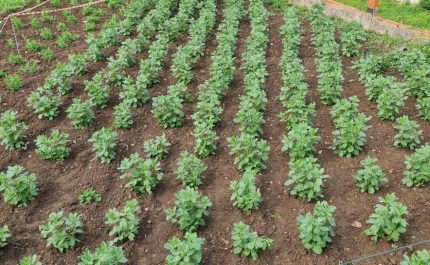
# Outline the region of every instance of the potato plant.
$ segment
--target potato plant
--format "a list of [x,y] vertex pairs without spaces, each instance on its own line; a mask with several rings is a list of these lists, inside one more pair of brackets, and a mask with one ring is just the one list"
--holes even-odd
[[114,149],[116,145],[115,141],[117,140],[118,134],[111,129],[108,129],[103,127],[103,128],[93,134],[91,138],[87,141],[93,143],[92,151],[96,151],[96,156],[101,158],[101,163],[110,163],[115,157],[116,153]]
[[43,238],[48,238],[47,247],[52,246],[54,247],[62,253],[69,250],[73,248],[77,242],[81,241],[75,237],[79,234],[83,234],[85,232],[82,230],[83,224],[80,220],[80,215],[73,213],[69,213],[69,217],[63,216],[64,211],[56,212],[50,214],[47,223],[39,226],[41,233]]
[[316,151],[314,144],[317,144],[321,138],[321,137],[317,135],[318,129],[312,127],[306,123],[302,122],[295,125],[292,128],[288,133],[288,136],[283,135],[282,143],[284,144],[281,150],[283,152],[289,151],[289,157],[293,160],[304,158],[308,156],[312,156],[312,153]]
[[156,136],[155,141],[154,139],[150,139],[145,141],[143,147],[144,147],[144,151],[147,153],[147,157],[153,157],[159,160],[163,159],[167,157],[169,151],[168,147],[171,145],[167,140],[165,134],[164,134],[160,136]]
[[5,85],[11,90],[14,91],[18,91],[25,86],[21,78],[16,74],[9,74],[8,76],[7,74],[4,80]]
[[401,147],[405,147],[410,149],[411,150],[415,149],[416,146],[420,144],[420,137],[422,133],[423,132],[417,130],[420,126],[414,121],[409,120],[408,116],[404,115],[404,116],[397,118],[396,121],[397,124],[393,127],[399,131],[399,133],[394,136],[395,140],[394,142],[394,146]]
[[406,165],[406,170],[402,173],[406,176],[402,181],[402,183],[409,187],[415,186],[417,187],[424,186],[430,179],[430,145],[424,145],[417,149],[416,149],[414,153],[410,156],[406,156],[406,161],[404,162]]
[[273,246],[274,241],[266,236],[258,236],[254,233],[250,231],[250,226],[245,224],[241,222],[233,224],[234,227],[232,231],[232,237],[234,249],[234,254],[239,254],[244,257],[250,256],[254,260],[258,260],[259,256],[258,255],[258,250],[260,249],[264,250],[269,249]]
[[34,113],[38,114],[38,118],[41,119],[47,118],[47,119],[51,120],[58,116],[59,112],[58,108],[60,104],[60,97],[53,94],[52,91],[43,87],[39,87],[36,92],[31,92],[30,96],[27,101],[34,109]]
[[88,127],[92,122],[94,118],[94,113],[91,109],[93,105],[91,101],[87,101],[81,102],[81,99],[77,98],[74,98],[72,103],[66,111],[67,114],[68,112],[67,118],[72,119],[71,124],[75,129],[84,129]]
[[77,265],[92,265],[96,264],[105,265],[117,265],[120,263],[127,263],[128,261],[124,254],[122,247],[118,247],[114,246],[114,242],[110,241],[107,243],[103,240],[100,247],[96,248],[94,254],[87,250],[80,256],[81,260]]
[[205,221],[202,216],[208,216],[209,212],[207,208],[214,206],[207,196],[202,197],[198,192],[192,188],[187,186],[186,188],[181,190],[174,195],[178,199],[175,203],[176,206],[163,210],[166,214],[166,220],[170,221],[173,223],[178,223],[180,227],[179,228],[187,232],[195,232],[200,225],[205,225]]
[[232,181],[230,185],[230,190],[234,191],[230,198],[230,202],[234,200],[233,206],[237,206],[237,207],[245,212],[245,213],[250,214],[252,210],[259,210],[259,205],[263,200],[261,194],[260,189],[256,187],[255,182],[255,178],[256,172],[249,170],[244,172],[242,178],[238,181]]
[[184,186],[187,186],[196,188],[203,183],[201,179],[205,177],[202,174],[207,168],[200,159],[193,155],[188,153],[187,151],[180,152],[180,156],[178,163],[177,162],[178,167],[177,171],[173,172],[178,175],[177,176],[178,179],[182,180]]
[[375,207],[375,213],[371,214],[366,222],[366,223],[371,224],[370,228],[365,230],[364,232],[367,236],[371,236],[371,240],[376,243],[379,238],[387,238],[388,241],[392,241],[396,242],[400,239],[400,235],[406,232],[406,227],[408,224],[405,219],[401,217],[408,214],[407,207],[401,203],[396,201],[396,197],[394,193],[385,195],[387,196],[383,197],[378,197],[379,201],[386,205],[377,204]]

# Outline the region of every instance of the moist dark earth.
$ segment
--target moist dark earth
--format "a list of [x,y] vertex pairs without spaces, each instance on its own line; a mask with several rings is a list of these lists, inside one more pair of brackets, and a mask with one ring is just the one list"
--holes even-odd
[[[3,102],[0,106],[1,114],[9,109],[19,112],[19,120],[30,126],[26,133],[27,148],[10,151],[0,146],[0,172],[6,171],[8,166],[21,165],[29,172],[37,174],[39,194],[27,207],[18,208],[4,202],[0,202],[0,226],[8,225],[12,235],[4,248],[0,249],[0,264],[15,265],[24,257],[37,254],[42,264],[77,264],[83,251],[88,249],[94,252],[101,242],[114,239],[109,234],[111,227],[106,224],[105,214],[112,208],[122,209],[126,201],[135,198],[140,206],[137,216],[141,219],[136,240],[116,244],[123,248],[129,264],[164,264],[168,252],[163,246],[173,235],[183,239],[183,233],[176,224],[166,221],[164,210],[174,206],[176,192],[183,188],[181,181],[176,178],[177,163],[182,151],[194,152],[193,122],[191,118],[197,103],[198,85],[210,78],[211,53],[215,51],[218,43],[215,37],[224,7],[220,0],[217,12],[217,23],[207,39],[204,54],[197,62],[192,72],[195,77],[188,86],[188,93],[194,95],[194,101],[184,104],[185,120],[181,127],[166,129],[161,128],[151,112],[151,99],[142,108],[133,109],[133,124],[129,130],[118,130],[116,157],[110,164],[102,164],[92,151],[92,145],[87,141],[96,130],[113,125],[113,107],[120,102],[118,95],[121,87],[112,87],[107,109],[94,108],[95,120],[86,130],[74,130],[65,112],[73,98],[88,99],[82,80],[90,80],[97,71],[107,67],[106,61],[89,64],[89,72],[82,76],[73,76],[73,91],[63,97],[59,116],[52,120],[40,120],[26,101],[31,91],[44,84],[44,79],[58,62],[68,62],[67,56],[72,53],[83,53],[87,48],[83,27],[84,19],[79,8],[71,11],[80,21],[75,24],[67,24],[68,30],[81,34],[81,39],[73,43],[66,49],[59,49],[53,41],[45,41],[40,38],[39,33],[30,27],[28,17],[21,17],[26,27],[16,33],[22,55],[29,59],[39,60],[40,73],[36,75],[19,74],[24,81],[24,88],[16,92],[11,91],[1,81],[0,92]],[[306,250],[301,243],[296,219],[298,215],[313,211],[314,204],[289,195],[291,188],[283,184],[288,178],[288,154],[282,152],[282,134],[286,134],[285,124],[279,121],[278,114],[286,110],[277,99],[282,85],[280,62],[283,46],[279,30],[283,23],[282,13],[267,6],[274,14],[269,18],[270,32],[266,58],[268,77],[266,81],[268,103],[266,107],[262,139],[266,140],[271,147],[266,169],[257,176],[256,184],[260,189],[264,200],[258,209],[247,215],[230,202],[230,182],[241,178],[242,174],[233,163],[235,157],[229,154],[226,138],[239,134],[239,125],[232,122],[239,108],[239,96],[243,94],[243,72],[240,68],[243,53],[246,49],[245,41],[251,31],[249,18],[245,15],[241,21],[235,56],[236,73],[222,101],[223,112],[215,130],[219,137],[216,154],[202,159],[207,168],[199,193],[209,197],[213,204],[205,225],[197,230],[198,236],[208,240],[202,248],[203,264],[338,264],[383,251],[428,239],[430,234],[428,213],[430,202],[429,185],[419,188],[409,188],[402,184],[405,156],[414,152],[393,146],[395,131],[394,122],[378,120],[376,104],[366,99],[364,85],[358,81],[358,73],[350,68],[355,58],[341,57],[344,77],[342,97],[357,95],[360,100],[359,111],[373,117],[368,123],[371,127],[367,132],[367,142],[360,154],[351,158],[339,157],[329,148],[335,128],[329,113],[331,107],[322,104],[316,90],[318,81],[315,61],[315,47],[310,44],[311,32],[309,20],[301,18],[303,34],[299,56],[307,70],[304,74],[309,85],[308,102],[316,102],[317,116],[312,120],[322,140],[316,145],[318,161],[330,177],[324,181],[323,198],[336,207],[334,217],[336,221],[335,236],[320,256]],[[144,158],[143,142],[164,133],[171,144],[168,157],[160,163],[164,177],[152,195],[135,193],[124,187],[127,179],[120,179],[119,162],[136,152]],[[394,191],[398,200],[408,207],[407,232],[401,235],[400,241],[394,243],[381,240],[373,244],[363,231],[370,226],[366,221],[380,198]],[[63,254],[51,247],[46,247],[47,242],[40,234],[39,225],[44,224],[51,212],[79,213],[84,224],[84,234],[77,236],[81,241],[71,250]],[[260,259],[256,261],[233,254],[232,225],[240,221],[246,222],[257,235],[266,235],[275,241],[271,250],[259,251]],[[35,153],[35,140],[38,135],[49,133],[54,127],[69,134],[71,154],[62,162],[45,161]],[[359,162],[367,155],[379,158],[378,164],[387,175],[388,181],[373,195],[360,193],[352,176],[362,167]],[[179,41],[171,45],[163,69],[159,72],[158,81],[150,90],[151,97],[166,94],[168,86],[175,83],[170,67],[177,46],[185,44],[188,36],[180,34]],[[55,54],[55,62],[43,62],[39,54],[27,52],[21,35],[40,41],[46,46],[51,46]],[[7,63],[8,54],[17,50],[7,48],[7,39],[13,38],[12,26],[8,24],[3,32],[4,37],[0,42],[0,68],[7,73],[17,73],[19,67]],[[400,112],[419,123],[422,131],[421,144],[430,142],[430,125],[418,117],[414,99],[408,99]],[[398,264],[406,251],[402,250],[355,264]],[[79,202],[78,197],[88,188],[94,188],[102,197],[102,202],[86,205]],[[95,32],[100,31],[102,23],[109,19],[113,13],[119,14],[118,10],[112,11],[104,4],[98,5],[110,15],[100,19]],[[136,78],[139,68],[138,64],[126,70],[127,75]],[[107,56],[114,56],[118,47],[105,49]],[[42,23],[56,34],[56,23]],[[59,22],[66,22],[60,11],[54,14]],[[407,254],[429,246],[423,245],[407,250]],[[362,224],[362,229],[350,226],[356,220]],[[147,52],[136,56],[136,60],[147,58]],[[400,78],[398,72],[388,73]],[[131,38],[137,35],[134,29]],[[69,6],[65,1],[63,7]]]

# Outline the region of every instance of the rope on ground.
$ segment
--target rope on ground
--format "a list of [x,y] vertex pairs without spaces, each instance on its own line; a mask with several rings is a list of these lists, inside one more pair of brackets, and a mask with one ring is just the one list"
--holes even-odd
[[48,0],[34,7],[15,13],[9,15],[0,22],[3,24],[1,30],[0,28],[0,33],[2,32],[5,26],[9,19],[13,16],[21,16],[37,14],[50,13],[59,12],[61,11],[75,9],[91,5],[100,3],[106,1],[104,0],[99,0],[94,2],[83,4],[76,6],[66,8],[56,9],[43,11],[31,12],[27,12],[34,9],[50,1]]
[[351,264],[368,259],[378,256],[387,254],[393,252],[399,251],[399,250],[427,243],[430,243],[430,239],[422,241],[419,242],[404,246],[389,250],[371,255],[354,260],[343,263],[339,263],[339,265],[346,265]]

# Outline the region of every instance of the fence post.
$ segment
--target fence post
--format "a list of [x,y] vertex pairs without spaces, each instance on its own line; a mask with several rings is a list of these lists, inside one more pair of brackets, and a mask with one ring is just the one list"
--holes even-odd
[[379,0],[368,0],[368,4],[367,11],[369,13],[373,15],[371,16],[375,16],[376,15],[379,4]]

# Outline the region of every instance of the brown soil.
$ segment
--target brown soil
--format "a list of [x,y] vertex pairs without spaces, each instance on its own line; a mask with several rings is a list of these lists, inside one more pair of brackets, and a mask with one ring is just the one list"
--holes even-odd
[[[190,117],[197,102],[185,103],[184,110],[186,117],[183,127],[162,130],[151,112],[151,100],[140,109],[133,109],[133,124],[130,130],[117,130],[119,137],[116,158],[109,164],[102,164],[91,151],[92,146],[87,141],[94,132],[113,123],[113,106],[119,103],[118,93],[121,89],[113,86],[107,109],[95,109],[96,120],[87,130],[74,130],[65,112],[74,97],[87,98],[82,81],[91,78],[100,69],[106,67],[106,62],[90,63],[90,73],[74,78],[73,92],[63,97],[60,116],[51,121],[38,119],[25,99],[41,84],[57,62],[66,62],[69,53],[82,53],[87,48],[80,10],[72,10],[81,22],[74,25],[67,24],[68,28],[81,34],[81,39],[65,50],[58,49],[53,42],[41,41],[54,49],[56,62],[40,62],[41,72],[36,76],[20,74],[26,84],[20,92],[11,92],[1,81],[0,88],[3,103],[0,107],[0,114],[9,109],[19,112],[20,120],[30,127],[26,132],[29,148],[10,151],[0,148],[0,171],[5,171],[8,166],[19,164],[37,175],[39,192],[37,198],[26,207],[19,208],[0,202],[0,225],[8,225],[12,235],[8,240],[8,245],[0,250],[0,264],[15,265],[25,256],[37,254],[43,264],[76,264],[85,248],[93,251],[101,242],[113,239],[108,235],[111,228],[105,224],[105,215],[111,207],[121,209],[127,200],[136,198],[141,208],[137,215],[141,220],[137,237],[134,242],[126,241],[122,246],[130,264],[163,264],[168,252],[162,247],[171,237],[184,235],[178,226],[167,221],[164,209],[174,206],[175,195],[183,186],[174,173],[180,153],[185,150],[194,151],[193,123]],[[343,97],[357,95],[360,99],[359,110],[374,118],[368,123],[373,127],[367,131],[368,141],[358,157],[342,158],[334,154],[329,148],[334,128],[329,112],[331,107],[321,104],[318,94],[314,47],[310,45],[311,29],[308,20],[303,19],[303,37],[299,55],[307,70],[305,76],[310,88],[308,100],[316,103],[317,116],[313,123],[319,130],[321,141],[317,146],[319,163],[331,177],[325,181],[324,198],[337,208],[334,214],[337,224],[332,244],[328,244],[321,256],[303,249],[296,223],[297,216],[312,211],[315,205],[288,195],[291,188],[283,185],[288,177],[288,155],[281,152],[283,134],[287,132],[277,116],[284,109],[277,99],[282,82],[279,64],[283,46],[278,31],[283,22],[281,13],[274,11],[276,15],[269,18],[270,36],[267,54],[267,70],[269,74],[266,84],[268,101],[262,138],[268,141],[271,148],[266,170],[257,176],[257,183],[264,199],[259,209],[248,216],[232,205],[229,188],[230,182],[241,178],[241,173],[233,163],[234,157],[229,154],[226,138],[238,134],[238,125],[232,122],[239,107],[239,96],[243,94],[243,71],[239,69],[242,52],[246,51],[245,40],[250,32],[249,18],[243,17],[238,38],[235,63],[237,68],[233,81],[222,100],[223,114],[215,129],[220,138],[216,154],[202,160],[209,167],[199,191],[210,198],[214,205],[204,227],[199,228],[198,235],[208,241],[203,247],[203,264],[337,264],[393,248],[393,243],[382,240],[374,244],[362,232],[370,226],[366,222],[380,196],[393,192],[409,210],[407,231],[395,245],[401,246],[428,239],[430,233],[428,217],[430,197],[428,188],[408,188],[402,184],[405,157],[413,151],[393,147],[393,138],[396,133],[392,122],[382,121],[376,118],[376,103],[368,101],[364,93],[364,85],[358,82],[357,71],[349,69],[354,59],[342,58],[345,79]],[[160,163],[165,176],[152,195],[131,192],[124,186],[128,180],[120,180],[118,167],[121,160],[136,152],[143,156],[143,141],[165,133],[171,144],[169,156]],[[49,213],[60,211],[79,213],[86,233],[78,237],[81,241],[74,249],[62,254],[52,247],[47,248],[38,227],[47,220]],[[257,262],[234,255],[231,237],[232,224],[241,221],[249,224],[252,230],[275,240],[272,250],[260,251],[260,258]],[[61,162],[46,161],[36,154],[34,141],[38,135],[49,133],[53,127],[67,133],[72,141],[70,157]],[[389,179],[375,195],[361,194],[352,177],[361,167],[359,163],[367,154],[379,158],[378,163]],[[210,54],[217,48],[214,29],[207,40],[203,57],[199,59],[193,72],[196,76],[189,86],[189,92],[197,97],[197,86],[210,77]],[[171,59],[170,55],[158,78],[159,82],[150,90],[151,96],[166,94],[167,86],[175,83],[170,70]],[[408,99],[401,112],[419,123],[423,132],[422,143],[430,142],[430,125],[419,118],[412,99]],[[1,68],[8,73],[18,72],[18,68],[7,63],[7,58],[12,49],[7,48],[6,40],[13,36],[9,24],[0,43]],[[102,202],[89,205],[79,204],[78,196],[92,186],[102,195]],[[404,252],[398,252],[369,260],[359,264],[398,264]],[[40,40],[37,32],[30,28],[27,18],[22,18],[27,27],[17,33],[22,53],[25,51],[22,33],[31,39]],[[176,51],[176,46],[187,42],[186,36],[181,36],[179,42],[171,46],[169,55]],[[219,4],[215,29],[222,18],[223,5]],[[137,65],[125,71],[133,77],[137,76]],[[40,55],[25,52],[26,58],[40,60]],[[351,226],[354,221],[362,222],[363,228],[359,229]],[[108,56],[115,55],[116,48],[107,49]],[[56,24],[44,24],[49,27],[56,33]],[[63,21],[63,16],[57,12],[58,21]],[[102,18],[97,30],[107,18]],[[102,8],[112,13],[103,3]]]

